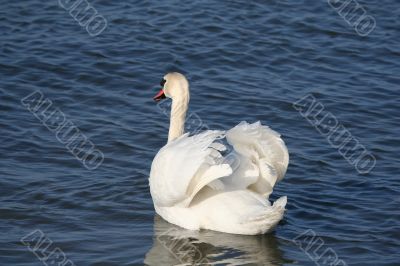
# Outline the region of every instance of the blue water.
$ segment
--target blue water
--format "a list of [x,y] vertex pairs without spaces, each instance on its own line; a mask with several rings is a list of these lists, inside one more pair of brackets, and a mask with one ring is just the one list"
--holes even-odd
[[[102,33],[93,37],[56,1],[21,1],[1,1],[0,26],[0,265],[44,265],[20,239],[38,229],[53,243],[47,251],[59,247],[74,265],[173,265],[194,262],[190,256],[182,257],[170,247],[178,237],[215,265],[317,265],[312,254],[317,245],[305,252],[306,240],[293,241],[300,233],[315,234],[315,239],[323,243],[318,251],[320,265],[328,265],[321,253],[329,248],[347,265],[400,265],[400,238],[399,155],[400,39],[399,4],[396,0],[358,1],[376,21],[376,27],[367,37],[362,37],[325,1],[174,1],[89,1],[109,23]],[[208,231],[194,232],[179,229],[163,221],[154,212],[147,179],[153,157],[167,141],[168,119],[152,100],[162,76],[169,71],[179,71],[186,74],[191,84],[190,112],[197,114],[211,129],[229,129],[243,120],[253,122],[258,120],[281,133],[290,153],[290,163],[286,177],[275,189],[272,198],[288,195],[287,213],[275,232],[262,236],[236,236]],[[293,107],[293,103],[310,92],[376,159],[376,165],[370,173],[361,174]],[[67,150],[52,132],[21,103],[22,98],[38,90],[104,154],[104,161],[97,169],[89,170]],[[180,237],[162,234],[172,229]]]

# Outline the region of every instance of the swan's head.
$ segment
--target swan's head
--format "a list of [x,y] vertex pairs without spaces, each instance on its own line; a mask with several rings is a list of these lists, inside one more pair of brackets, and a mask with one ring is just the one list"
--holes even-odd
[[160,83],[162,87],[160,91],[153,98],[156,102],[160,101],[160,100],[168,97],[174,100],[184,100],[188,101],[189,99],[189,84],[187,80],[184,75],[181,74],[176,72],[172,72],[174,73],[169,73],[165,75]]

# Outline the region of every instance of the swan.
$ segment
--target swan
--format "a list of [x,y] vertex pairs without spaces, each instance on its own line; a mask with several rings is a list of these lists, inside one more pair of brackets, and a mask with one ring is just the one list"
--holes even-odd
[[[205,229],[233,234],[252,235],[263,234],[272,230],[283,217],[287,200],[286,196],[281,197],[271,205],[268,199],[276,183],[283,179],[287,169],[289,160],[288,150],[277,132],[257,122],[251,124],[243,121],[228,131],[214,130],[207,130],[195,135],[184,134],[184,125],[190,97],[189,84],[185,76],[176,72],[165,74],[161,82],[162,89],[152,98],[157,102],[165,98],[172,98],[168,143],[158,151],[152,163],[149,180],[150,190],[156,213],[168,222],[189,230],[196,230]],[[229,146],[234,149],[228,156],[222,156]]]

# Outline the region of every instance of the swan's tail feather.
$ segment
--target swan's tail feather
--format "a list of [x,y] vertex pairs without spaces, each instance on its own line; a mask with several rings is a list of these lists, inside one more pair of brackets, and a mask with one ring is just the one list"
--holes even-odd
[[275,227],[282,219],[284,214],[285,208],[287,201],[287,197],[283,196],[276,201],[274,203],[271,207],[269,207],[262,212],[255,215],[246,219],[246,220],[241,223],[243,234],[263,234],[272,231]]
[[260,195],[253,192],[240,190],[221,193],[216,192],[212,193],[212,189],[208,189],[212,196],[201,202],[197,205],[198,211],[201,215],[200,229],[201,228],[235,234],[252,235],[263,234],[267,232],[272,231],[283,217],[287,200],[286,196],[280,198],[272,205]]

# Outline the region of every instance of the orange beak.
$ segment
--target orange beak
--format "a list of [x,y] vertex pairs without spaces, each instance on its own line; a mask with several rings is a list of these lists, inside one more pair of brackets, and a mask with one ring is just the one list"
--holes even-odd
[[165,99],[166,97],[162,88],[157,94],[153,97],[154,101],[158,102],[159,101],[162,99]]

